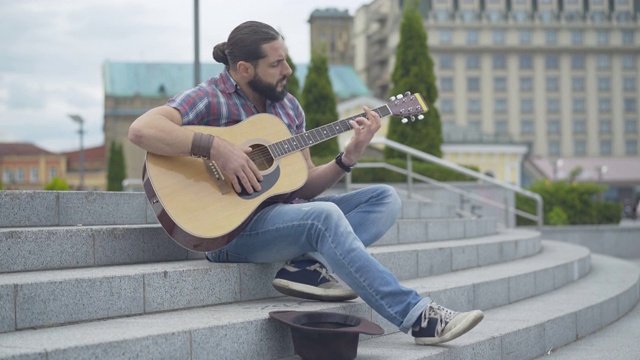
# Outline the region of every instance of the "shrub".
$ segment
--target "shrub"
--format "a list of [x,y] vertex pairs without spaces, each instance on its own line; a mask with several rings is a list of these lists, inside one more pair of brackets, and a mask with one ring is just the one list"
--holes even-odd
[[66,191],[70,190],[70,188],[66,181],[57,177],[54,177],[49,183],[45,185],[44,190],[65,191]]

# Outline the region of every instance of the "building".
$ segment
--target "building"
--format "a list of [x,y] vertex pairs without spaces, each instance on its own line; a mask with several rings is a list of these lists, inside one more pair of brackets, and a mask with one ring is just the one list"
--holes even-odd
[[339,10],[335,8],[329,8],[327,9],[317,9],[312,12],[308,21],[310,25],[310,47],[312,52],[317,51],[324,53],[327,57],[329,64],[334,64],[353,65],[353,55],[351,43],[352,26],[353,18],[349,15],[348,10]]
[[[530,143],[533,155],[552,158],[569,157],[637,157],[640,132],[638,105],[640,101],[640,24],[639,20],[640,0],[562,0],[421,0],[419,6],[427,33],[430,53],[434,60],[439,92],[438,107],[443,123],[450,122],[481,132],[510,135],[516,142]],[[399,24],[404,1],[376,0],[356,11],[353,30],[354,67],[377,97],[385,98],[390,87],[389,80],[394,63],[394,55],[399,39]]]
[[66,179],[66,156],[53,153],[29,143],[0,143],[0,172],[2,175],[2,183],[5,190],[41,190],[55,177]]
[[[128,141],[127,136],[130,125],[138,117],[151,108],[165,104],[169,97],[193,86],[193,64],[185,63],[146,63],[106,62],[103,69],[105,102],[104,117],[105,144],[110,144],[112,140],[123,144],[127,179],[140,179],[145,156],[145,152]],[[338,102],[355,97],[371,94],[369,90],[364,84],[356,73],[352,66],[344,65],[329,65],[329,76]],[[201,72],[203,80],[220,73],[225,65],[219,64],[201,64]],[[308,64],[296,64],[296,75],[302,88],[308,72]]]
[[107,147],[103,145],[95,147],[83,149],[82,160],[82,165],[80,159],[80,151],[71,151],[60,154],[65,156],[67,169],[66,178],[67,183],[72,189],[95,190],[106,190],[107,186],[107,156],[106,151]]

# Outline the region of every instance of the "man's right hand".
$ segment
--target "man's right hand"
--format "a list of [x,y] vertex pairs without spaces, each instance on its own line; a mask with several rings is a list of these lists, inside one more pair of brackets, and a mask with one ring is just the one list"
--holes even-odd
[[264,179],[254,162],[247,155],[253,150],[249,147],[241,147],[231,143],[219,137],[215,137],[214,139],[210,158],[214,161],[224,174],[231,182],[231,184],[237,193],[241,193],[243,189],[250,194],[261,189],[260,182]]

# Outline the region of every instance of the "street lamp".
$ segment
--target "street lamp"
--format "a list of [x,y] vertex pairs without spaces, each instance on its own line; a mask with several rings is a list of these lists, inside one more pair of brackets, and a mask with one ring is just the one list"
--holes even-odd
[[80,127],[78,131],[80,138],[80,143],[79,162],[80,166],[79,185],[79,190],[82,190],[84,187],[84,158],[83,137],[84,133],[83,126],[85,121],[81,116],[74,114],[69,114],[69,116],[73,121],[78,123]]
[[563,159],[559,158],[555,160],[553,164],[553,179],[554,181],[558,181],[559,179],[559,168],[563,166]]

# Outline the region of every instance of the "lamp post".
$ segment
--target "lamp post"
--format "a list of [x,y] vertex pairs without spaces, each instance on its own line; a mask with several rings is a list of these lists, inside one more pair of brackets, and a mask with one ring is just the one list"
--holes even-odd
[[74,114],[70,114],[69,116],[73,121],[78,123],[80,127],[78,131],[80,138],[79,164],[80,168],[79,175],[79,190],[82,190],[84,187],[84,154],[83,141],[84,129],[83,131],[84,120],[81,116]]
[[[597,166],[596,169],[598,177],[598,184],[602,184],[603,180],[604,174],[606,174],[608,170],[608,167],[605,165],[599,165],[601,166]],[[603,200],[603,196],[602,192],[599,192],[598,195],[598,199],[601,203]]]
[[558,181],[559,179],[559,168],[563,166],[563,159],[559,158],[555,160],[553,164],[553,179],[554,181]]

